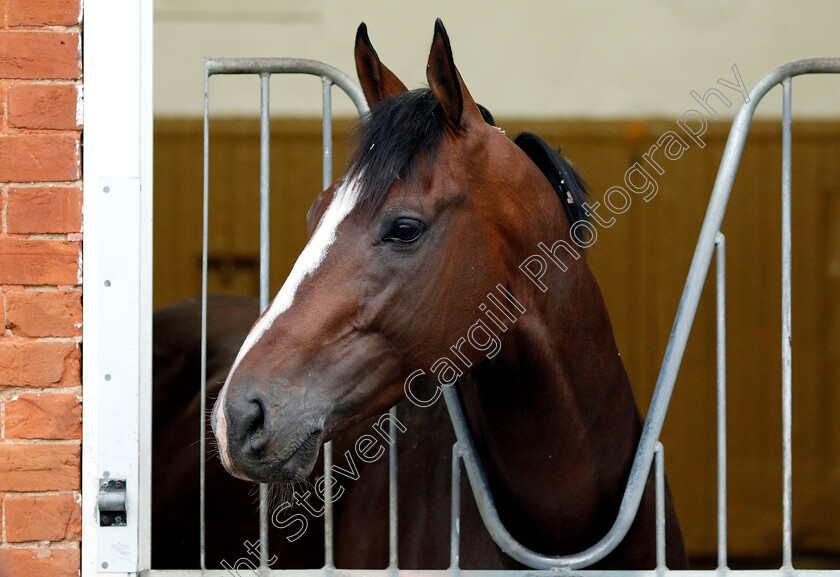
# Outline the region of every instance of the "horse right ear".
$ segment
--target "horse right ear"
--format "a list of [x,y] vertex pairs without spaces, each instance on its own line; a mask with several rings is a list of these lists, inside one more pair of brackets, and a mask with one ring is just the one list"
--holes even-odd
[[430,88],[439,102],[445,114],[448,123],[453,129],[458,130],[465,128],[470,122],[483,122],[484,119],[455,66],[449,38],[442,21],[438,18],[435,24],[435,31],[427,67],[427,78]]
[[355,47],[355,58],[358,77],[369,106],[372,107],[382,100],[408,91],[406,86],[382,63],[372,45],[368,36],[366,24],[362,22],[357,31]]

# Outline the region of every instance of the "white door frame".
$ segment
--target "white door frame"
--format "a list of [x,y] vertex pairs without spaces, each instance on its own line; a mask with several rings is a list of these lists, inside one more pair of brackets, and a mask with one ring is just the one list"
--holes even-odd
[[[84,0],[83,66],[84,90],[83,168],[84,198],[83,292],[84,298],[83,361],[82,513],[82,577],[135,574],[150,567],[151,474],[150,442],[151,424],[152,207],[152,111],[153,0]],[[97,500],[99,484],[106,471],[112,479],[126,479],[127,509],[126,527],[100,527]]]

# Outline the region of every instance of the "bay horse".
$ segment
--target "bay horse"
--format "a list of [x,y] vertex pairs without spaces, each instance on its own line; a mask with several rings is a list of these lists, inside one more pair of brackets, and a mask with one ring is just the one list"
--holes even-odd
[[[153,330],[152,566],[158,569],[199,569],[199,501],[192,489],[199,486],[200,464],[199,442],[201,334],[201,300],[193,297],[154,312]],[[455,439],[444,404],[422,409],[406,401],[398,406],[399,421],[410,431],[425,429],[424,435],[413,435],[399,444],[399,503],[401,567],[412,569],[443,569],[448,567],[451,451]],[[335,559],[337,567],[374,569],[388,566],[388,475],[387,458],[370,464],[355,458],[351,466],[343,455],[352,450],[359,436],[370,431],[376,418],[349,428],[333,439],[336,466],[357,470],[358,480],[345,486],[346,492],[335,504]],[[206,469],[206,568],[236,568],[242,576],[258,561],[259,522],[255,485],[229,475],[218,458],[214,458],[212,432],[208,430]],[[258,299],[236,296],[210,295],[207,306],[207,406],[215,400],[238,351],[259,314]],[[279,502],[272,503],[268,553],[274,569],[315,569],[324,565],[323,516],[307,515],[307,530],[298,535],[299,526],[289,522],[301,508],[275,516]],[[467,485],[461,486],[462,568],[486,567],[486,559],[500,555],[483,526]],[[306,483],[309,487],[324,471],[321,458]],[[422,534],[414,534],[412,528],[424,527]]]
[[[315,200],[307,216],[309,240],[275,299],[253,326],[235,358],[210,417],[222,463],[232,475],[246,480],[285,485],[303,482],[314,470],[321,446],[408,396],[423,416],[406,423],[408,440],[436,434],[422,423],[439,412],[438,387],[455,386],[462,398],[502,521],[519,543],[550,556],[577,553],[596,543],[613,524],[643,425],[617,347],[600,289],[580,251],[594,239],[579,237],[588,213],[582,184],[570,165],[533,134],[511,140],[482,114],[455,65],[448,35],[438,19],[427,65],[428,89],[409,90],[380,60],[362,24],[357,33],[355,59],[360,82],[371,109],[359,125],[355,150],[345,173]],[[629,569],[655,567],[654,488],[651,476],[634,523],[622,543],[596,566]],[[666,495],[667,563],[672,569],[688,566],[683,541],[670,495]],[[516,563],[499,552],[482,558],[486,568],[513,567]],[[411,556],[400,554],[401,564],[421,564],[424,552],[415,547]],[[509,304],[494,311],[485,303],[503,294]],[[527,265],[541,250],[545,256],[537,271]],[[430,527],[412,526],[412,535],[423,535]]]

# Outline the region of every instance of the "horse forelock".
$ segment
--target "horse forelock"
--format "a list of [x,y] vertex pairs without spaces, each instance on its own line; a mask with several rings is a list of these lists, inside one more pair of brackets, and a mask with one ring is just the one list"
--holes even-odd
[[359,201],[359,209],[372,214],[380,207],[393,183],[398,179],[413,180],[417,175],[417,161],[421,156],[430,159],[434,158],[446,131],[446,121],[438,101],[430,89],[417,89],[381,101],[361,118],[355,129],[353,152],[344,179],[358,178],[364,173]]
[[[380,208],[395,181],[415,182],[435,165],[435,159],[449,127],[443,110],[431,89],[423,88],[407,92],[381,101],[362,117],[355,130],[353,150],[344,179],[361,181],[358,203],[359,210],[370,215]],[[590,219],[583,205],[588,195],[588,187],[571,162],[534,133],[523,132],[514,141],[530,158],[549,181],[557,194],[570,223]],[[496,126],[492,114],[483,106],[477,105],[486,124]]]
[[[435,158],[446,133],[450,129],[441,105],[430,89],[421,88],[386,99],[377,104],[361,118],[355,129],[353,151],[344,178],[352,180],[360,177],[364,171],[359,201],[359,209],[370,215],[382,205],[389,190],[396,180],[415,183],[423,171],[434,165]],[[479,105],[482,116],[488,124],[494,125],[493,117],[487,109]]]

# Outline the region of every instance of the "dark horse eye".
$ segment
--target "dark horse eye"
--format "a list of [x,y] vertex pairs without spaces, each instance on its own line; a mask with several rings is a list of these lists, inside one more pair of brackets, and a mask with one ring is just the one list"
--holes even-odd
[[401,218],[396,221],[385,236],[384,241],[393,242],[399,244],[408,244],[417,240],[423,231],[423,227],[422,223],[416,220],[407,218]]

